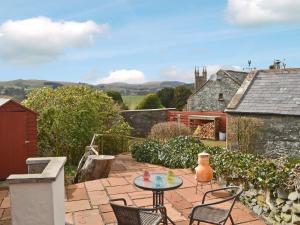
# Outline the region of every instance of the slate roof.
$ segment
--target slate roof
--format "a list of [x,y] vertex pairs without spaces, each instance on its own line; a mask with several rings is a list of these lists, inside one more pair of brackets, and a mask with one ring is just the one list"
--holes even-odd
[[0,107],[9,101],[11,100],[7,98],[0,98]]
[[246,72],[239,71],[227,70],[223,70],[224,73],[228,75],[231,79],[235,81],[241,85],[246,77],[247,77],[248,73]]
[[272,114],[289,115],[300,115],[300,68],[295,69],[266,70],[255,71],[249,74],[227,107],[225,112],[244,113]]

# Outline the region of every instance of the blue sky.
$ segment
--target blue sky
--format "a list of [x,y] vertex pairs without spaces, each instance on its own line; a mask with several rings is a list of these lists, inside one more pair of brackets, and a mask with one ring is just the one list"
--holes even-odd
[[285,59],[288,67],[299,67],[300,47],[299,43],[300,31],[299,0],[288,0],[284,2],[277,0],[193,0],[188,1],[176,0],[88,0],[54,0],[48,1],[26,0],[7,0],[1,2],[0,13],[0,80],[25,79],[39,79],[94,83],[106,83],[118,81],[133,83],[162,80],[177,80],[189,82],[193,81],[193,69],[195,65],[200,66],[207,65],[210,73],[222,67],[239,69],[245,67],[248,59],[252,60],[254,66],[258,68],[266,68],[275,59]]

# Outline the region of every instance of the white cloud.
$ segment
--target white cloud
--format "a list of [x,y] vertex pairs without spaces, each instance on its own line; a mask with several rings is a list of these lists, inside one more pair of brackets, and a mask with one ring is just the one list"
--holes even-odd
[[110,72],[110,74],[106,77],[99,79],[98,79],[97,83],[102,84],[112,83],[116,82],[120,82],[132,84],[144,83],[146,80],[145,81],[145,76],[142,71],[136,70],[132,70],[120,69],[122,70],[117,70]]
[[109,26],[105,24],[97,24],[92,21],[81,22],[69,21],[60,21],[56,22],[46,17],[37,17],[28,19],[15,21],[9,20],[0,25],[0,59],[13,63],[20,64],[35,64],[48,62],[62,55],[67,48],[78,48],[88,46],[92,44],[96,35],[105,33]]
[[[160,71],[160,75],[162,76],[163,80],[169,80],[187,82],[194,82],[194,69],[188,70],[180,68],[179,68],[176,66],[171,66],[163,68]],[[225,65],[206,65],[208,76],[208,80],[210,76],[215,73],[219,70],[221,69],[232,70],[241,70],[241,67],[237,66]],[[202,72],[202,68],[200,68],[200,72]]]
[[240,25],[245,26],[251,26],[262,25],[271,23],[292,22],[300,22],[300,0],[228,0],[226,11],[227,18],[231,23]]

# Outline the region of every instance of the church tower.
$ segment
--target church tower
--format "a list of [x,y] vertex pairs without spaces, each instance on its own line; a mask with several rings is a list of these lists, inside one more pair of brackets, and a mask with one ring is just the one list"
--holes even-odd
[[201,76],[200,75],[199,67],[195,67],[195,73],[194,71],[195,77],[195,82],[194,84],[195,92],[199,90],[205,83],[207,80],[207,69],[204,65]]

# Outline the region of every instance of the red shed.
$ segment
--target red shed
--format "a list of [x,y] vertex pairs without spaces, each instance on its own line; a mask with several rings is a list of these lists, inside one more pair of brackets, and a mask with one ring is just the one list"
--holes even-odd
[[15,100],[0,98],[0,180],[6,179],[10,174],[27,173],[26,160],[28,157],[32,157],[37,155],[37,114],[31,110],[14,101]]

